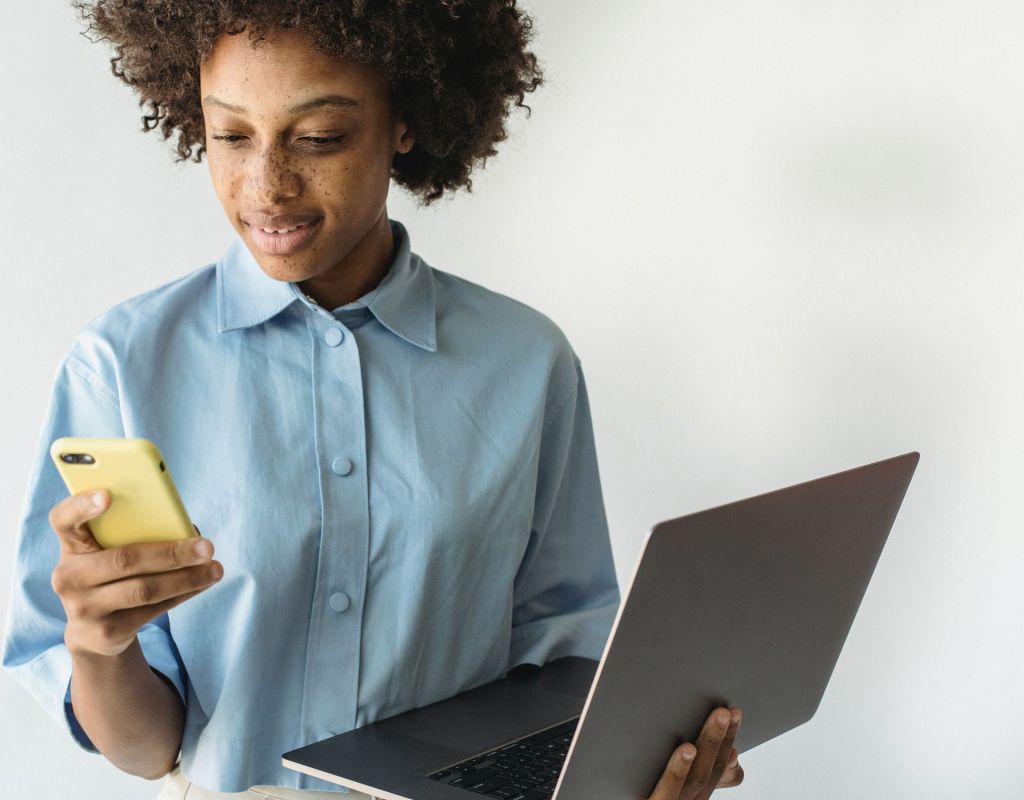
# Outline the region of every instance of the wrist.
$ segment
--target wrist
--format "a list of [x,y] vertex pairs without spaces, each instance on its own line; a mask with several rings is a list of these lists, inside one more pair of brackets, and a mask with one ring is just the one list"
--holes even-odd
[[77,635],[70,625],[65,628],[64,642],[75,663],[87,663],[99,665],[110,664],[125,659],[130,650],[139,646],[135,634],[122,645],[108,645],[103,649],[98,649]]

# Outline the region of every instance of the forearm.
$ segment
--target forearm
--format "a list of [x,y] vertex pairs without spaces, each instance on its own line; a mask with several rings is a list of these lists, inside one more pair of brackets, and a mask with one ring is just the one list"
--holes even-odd
[[115,765],[124,771],[149,779],[159,778],[170,771],[178,754],[184,725],[184,709],[177,692],[149,667],[137,639],[125,650],[117,656],[106,656],[77,650],[69,644],[72,656],[71,701],[77,720],[98,750]]

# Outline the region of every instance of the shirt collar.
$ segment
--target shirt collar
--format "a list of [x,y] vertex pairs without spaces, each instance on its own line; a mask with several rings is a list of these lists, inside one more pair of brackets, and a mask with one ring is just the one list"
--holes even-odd
[[[388,271],[378,286],[352,304],[366,306],[380,323],[397,336],[427,351],[436,351],[436,308],[433,278],[429,267],[411,249],[408,232],[399,221],[389,220],[398,245],[395,257]],[[257,325],[273,317],[297,300],[307,302],[297,283],[276,280],[265,273],[242,240],[237,235],[216,266],[216,277],[218,312],[218,330],[222,332]]]

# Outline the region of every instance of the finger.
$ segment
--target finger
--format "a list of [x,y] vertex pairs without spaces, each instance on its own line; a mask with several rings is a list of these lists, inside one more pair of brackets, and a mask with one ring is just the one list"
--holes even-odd
[[691,768],[696,752],[694,745],[689,743],[684,743],[674,751],[649,800],[677,800],[685,780]]
[[724,773],[718,784],[718,788],[727,788],[736,786],[742,783],[744,776],[744,772],[738,761],[738,752],[733,748]]
[[721,785],[723,776],[728,765],[733,759],[731,755],[737,751],[733,746],[736,740],[736,734],[739,730],[739,725],[743,718],[739,709],[729,709],[729,728],[726,732],[722,745],[718,751],[718,757],[715,761],[715,766],[711,772],[711,779],[708,783],[708,794]]
[[176,606],[201,593],[204,589],[200,589],[152,605],[119,611],[107,616],[103,620],[92,623],[84,629],[91,632],[85,638],[87,649],[108,655],[115,655],[123,651],[135,639],[140,628]]
[[123,625],[125,630],[136,632],[144,625],[162,615],[173,608],[200,594],[214,584],[153,604],[137,608],[128,609],[118,612],[115,616],[118,625]]
[[224,569],[218,561],[160,573],[142,575],[104,584],[95,588],[89,597],[92,615],[100,616],[122,610],[158,604],[187,593],[207,588],[221,579]]
[[[719,707],[710,713],[696,742],[697,754],[684,786],[684,796],[688,798],[701,798],[707,796],[702,793],[710,781],[718,759],[720,750],[730,727],[731,715],[728,709]],[[711,783],[712,791],[715,785]]]
[[697,796],[697,800],[707,800],[715,789],[720,786],[728,765],[733,759],[733,755],[736,751],[733,745],[742,720],[742,714],[739,708],[731,708],[728,712],[728,727],[719,747],[717,756],[708,779]]
[[63,597],[70,597],[73,592],[86,590],[91,591],[96,587],[135,576],[158,573],[209,562],[213,552],[213,543],[205,539],[190,539],[183,541],[146,543],[136,544],[88,553],[78,553],[79,557],[62,560],[54,571],[52,582],[55,591]]
[[60,542],[62,553],[88,553],[102,550],[87,526],[88,521],[102,514],[108,508],[110,497],[106,489],[82,493],[67,497],[52,508],[49,515],[49,521]]
[[139,543],[106,550],[97,560],[95,584],[122,580],[129,577],[165,572],[210,562],[214,551],[213,542],[204,538],[190,538],[185,540]]

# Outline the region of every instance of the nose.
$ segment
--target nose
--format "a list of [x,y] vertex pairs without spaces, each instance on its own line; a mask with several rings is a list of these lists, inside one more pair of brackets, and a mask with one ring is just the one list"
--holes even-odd
[[274,205],[286,198],[297,196],[301,190],[301,177],[287,156],[277,148],[271,145],[264,148],[252,159],[248,167],[245,184],[246,192],[256,201],[264,205]]

